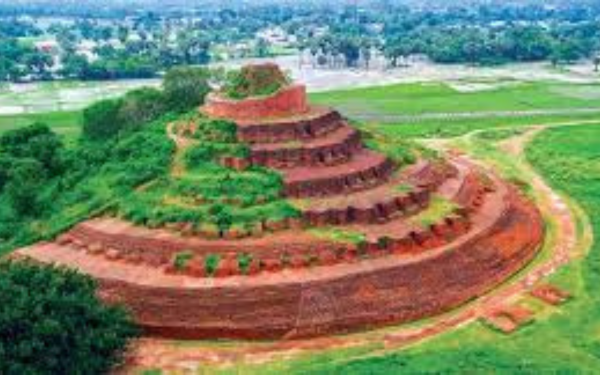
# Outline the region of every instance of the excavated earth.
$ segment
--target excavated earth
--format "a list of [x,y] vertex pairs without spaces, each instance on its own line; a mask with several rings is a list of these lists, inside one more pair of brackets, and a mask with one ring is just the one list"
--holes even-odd
[[[297,338],[335,334],[383,325],[415,321],[451,310],[489,291],[526,266],[536,256],[544,237],[544,223],[536,207],[514,187],[462,159],[424,160],[400,169],[387,157],[362,147],[361,135],[335,110],[308,105],[304,87],[295,85],[266,98],[230,101],[213,94],[202,111],[212,116],[237,120],[239,139],[251,145],[251,154],[246,163],[278,169],[284,179],[284,194],[303,212],[300,218],[264,224],[248,233],[225,233],[223,238],[214,239],[184,230],[184,226],[160,229],[139,228],[116,218],[99,218],[84,222],[52,242],[39,244],[19,251],[20,255],[40,261],[73,267],[98,279],[103,300],[126,304],[148,334],[183,339],[218,338],[267,339]],[[430,222],[418,222],[417,217],[433,207],[434,198],[452,202],[456,208]],[[336,240],[314,233],[332,228],[361,235],[364,240],[356,242]],[[219,254],[222,258],[214,275],[206,275],[204,264],[208,254]],[[183,251],[193,254],[186,269],[174,269],[172,260]],[[237,260],[240,254],[252,255],[249,266],[242,270]]]

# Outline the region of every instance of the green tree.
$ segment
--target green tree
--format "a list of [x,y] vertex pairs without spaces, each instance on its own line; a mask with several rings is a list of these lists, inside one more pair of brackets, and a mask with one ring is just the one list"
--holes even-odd
[[73,78],[86,79],[88,75],[89,71],[89,63],[86,58],[80,55],[73,53],[66,53],[62,60],[63,67],[61,73],[63,76]]
[[255,49],[254,53],[256,57],[265,58],[263,57],[268,57],[270,54],[270,47],[269,43],[266,39],[262,38],[258,38],[258,39],[255,44]]
[[10,160],[7,171],[3,172],[6,176],[6,181],[3,188],[3,192],[8,200],[9,205],[15,212],[21,216],[30,216],[38,214],[42,209],[42,203],[39,198],[39,194],[47,178],[43,165],[35,159],[27,158],[22,159],[16,159]]
[[151,88],[142,88],[128,93],[123,99],[123,103],[120,109],[119,118],[125,128],[132,129],[156,119],[166,112],[166,106],[163,94],[161,91]]
[[122,130],[123,126],[120,115],[120,111],[123,104],[122,100],[102,100],[86,108],[83,112],[83,135],[86,139],[93,140],[101,140],[111,138],[117,135]]
[[180,67],[169,70],[164,78],[163,85],[164,93],[167,105],[170,111],[185,112],[204,103],[205,96],[209,93],[211,89],[209,84],[209,80],[211,76],[210,70],[206,68],[188,67]]
[[119,307],[103,305],[96,297],[96,283],[88,277],[72,271],[60,268],[50,268],[26,262],[2,262],[0,266],[0,374],[98,374],[107,373],[120,362],[126,343],[138,333],[125,310]]
[[0,151],[6,155],[16,159],[30,158],[40,163],[49,176],[56,176],[62,169],[62,153],[64,146],[59,136],[50,129],[46,124],[40,123],[35,123],[26,127],[9,131],[0,136]]

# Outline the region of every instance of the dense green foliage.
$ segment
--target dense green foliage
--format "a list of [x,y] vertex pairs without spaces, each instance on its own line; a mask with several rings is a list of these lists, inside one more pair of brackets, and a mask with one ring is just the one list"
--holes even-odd
[[83,115],[83,132],[86,137],[90,139],[106,139],[118,135],[122,127],[121,121],[119,117],[120,109],[122,105],[122,101],[118,100],[105,100],[94,104],[84,110]]
[[[39,26],[31,22],[18,21],[13,19],[1,19],[0,24],[0,81],[47,80],[62,78],[72,78],[84,80],[101,80],[131,78],[146,78],[155,77],[161,71],[176,65],[193,64],[206,64],[210,58],[208,52],[211,40],[194,31],[179,35],[175,43],[151,41],[145,32],[135,38],[130,38],[134,31],[125,26],[109,25],[102,26],[90,21],[78,21],[71,25],[53,24],[49,26]],[[33,46],[38,39],[46,42],[38,46]],[[40,35],[51,35],[57,40],[55,44],[52,39]],[[59,58],[60,66],[55,65],[55,58]],[[81,47],[92,43],[94,47]],[[94,54],[92,59],[87,54]]]
[[585,57],[591,57],[596,49],[596,35],[600,35],[600,30],[594,25],[586,23],[578,26],[551,30],[537,25],[519,26],[509,24],[499,28],[483,28],[479,26],[463,26],[458,28],[451,26],[425,27],[397,31],[387,40],[385,52],[392,61],[395,66],[400,58],[414,54],[424,54],[430,57],[433,61],[441,63],[463,63],[496,64],[508,62],[525,62],[549,60],[556,64],[564,62],[573,62]]
[[[0,5],[0,14],[8,15],[0,21],[0,81],[39,80],[72,78],[88,80],[154,77],[173,66],[202,64],[222,59],[268,56],[283,53],[295,53],[299,49],[312,52],[312,65],[326,68],[369,67],[375,51],[383,52],[392,66],[402,65],[408,55],[423,54],[439,63],[465,63],[488,64],[547,60],[557,64],[596,56],[600,31],[596,19],[600,13],[600,7],[592,1],[558,2],[553,6],[526,2],[480,1],[478,6],[473,6],[471,1],[441,2],[436,6],[420,7],[409,1],[370,0],[357,5],[325,1],[294,3],[263,2],[243,4],[233,1],[224,5],[214,1],[199,6],[183,2],[166,7],[155,1],[130,7],[112,2],[103,6],[86,1],[76,7],[61,3],[28,4],[22,3]],[[48,16],[69,19],[73,23],[47,22]],[[14,14],[32,16],[27,21],[15,19]],[[35,46],[37,41],[45,42],[41,47]],[[600,67],[600,58],[596,58],[596,65]]]
[[102,142],[82,141],[72,147],[65,148],[60,139],[45,126],[40,124],[4,133],[0,139],[0,176],[2,180],[0,192],[0,250],[5,250],[56,234],[96,213],[109,209],[133,192],[136,187],[166,174],[170,165],[174,146],[164,133],[166,118],[147,125],[140,130],[123,133],[119,136]]
[[210,70],[201,68],[185,67],[178,67],[170,70],[164,78],[163,87],[166,103],[169,109],[173,111],[184,112],[203,103],[205,97],[210,91],[209,80],[213,77]]
[[181,136],[188,138],[193,144],[180,156],[184,159],[174,163],[182,163],[183,173],[164,177],[120,203],[118,213],[133,222],[152,227],[178,223],[189,223],[197,230],[209,231],[221,235],[230,229],[247,230],[262,222],[297,216],[297,211],[281,198],[283,183],[281,177],[273,171],[255,167],[242,171],[237,171],[221,166],[220,161],[222,157],[243,157],[248,155],[248,147],[237,142],[235,134],[236,128],[234,124],[226,121],[206,119],[196,113],[192,113],[178,118],[177,127],[184,127]]
[[125,310],[119,307],[106,306],[100,303],[95,294],[96,286],[95,282],[86,276],[64,269],[54,269],[23,262],[1,262],[0,267],[0,374],[96,374],[107,373],[115,364],[119,363],[128,340],[138,334]]
[[93,140],[101,140],[115,137],[121,132],[128,132],[142,125],[155,120],[169,112],[183,112],[188,111],[201,105],[210,90],[208,81],[212,76],[211,70],[202,68],[183,67],[170,70],[165,77],[162,90],[150,88],[143,88],[129,92],[123,98],[100,101],[90,106],[83,111],[83,134],[86,139]]

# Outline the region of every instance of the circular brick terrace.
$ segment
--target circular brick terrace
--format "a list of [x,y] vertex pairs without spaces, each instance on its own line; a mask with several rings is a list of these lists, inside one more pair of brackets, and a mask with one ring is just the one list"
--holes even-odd
[[[544,227],[538,210],[515,189],[493,176],[486,177],[468,162],[418,163],[407,168],[411,193],[395,195],[397,167],[388,157],[363,148],[360,133],[353,130],[337,111],[308,106],[304,86],[290,85],[269,96],[235,101],[212,94],[202,110],[209,116],[237,121],[239,140],[250,144],[251,154],[245,165],[256,164],[278,169],[284,180],[284,195],[309,203],[300,222],[271,225],[263,238],[189,238],[103,219],[84,223],[56,241],[21,250],[19,254],[46,263],[54,263],[79,269],[99,280],[101,297],[107,301],[125,303],[132,311],[137,322],[150,334],[183,339],[218,338],[269,339],[296,338],[335,334],[388,324],[409,322],[445,312],[485,293],[517,272],[536,256],[543,239]],[[433,191],[457,204],[458,208],[424,227],[411,223],[408,217],[426,209]],[[346,230],[365,231],[365,241],[359,244],[347,244],[316,238],[303,230],[307,226],[333,225]],[[205,258],[214,252],[224,256],[213,276],[206,275]],[[192,259],[185,270],[175,270],[174,259],[184,249],[192,253]],[[236,259],[242,252],[254,255],[249,267],[244,273]]]
[[[385,324],[408,322],[448,311],[488,291],[522,268],[535,256],[543,238],[543,222],[536,208],[512,188],[504,187],[494,194],[502,194],[500,207],[486,206],[477,218],[475,227],[467,234],[447,244],[425,252],[409,255],[391,255],[346,264],[261,274],[253,277],[233,277],[221,279],[200,278],[166,274],[155,268],[116,262],[57,244],[44,244],[23,250],[18,253],[46,263],[56,263],[76,268],[95,277],[100,283],[100,295],[109,302],[124,302],[131,308],[137,320],[149,333],[169,337],[197,339],[214,337],[254,339],[294,338],[346,332]],[[498,205],[498,200],[489,199],[488,205]]]

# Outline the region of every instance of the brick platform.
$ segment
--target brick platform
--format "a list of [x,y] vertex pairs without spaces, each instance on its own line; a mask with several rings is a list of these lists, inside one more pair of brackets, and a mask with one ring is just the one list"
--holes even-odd
[[391,255],[361,262],[264,274],[252,277],[235,277],[220,279],[210,279],[165,274],[154,268],[115,262],[56,244],[44,244],[20,251],[22,255],[47,263],[57,263],[76,268],[95,277],[101,284],[100,296],[108,301],[126,303],[132,310],[138,322],[151,334],[169,337],[197,339],[221,337],[228,338],[261,339],[294,338],[339,333],[387,324],[413,321],[447,311],[485,293],[526,265],[536,255],[543,237],[543,227],[540,215],[531,204],[512,190],[506,198],[507,208],[489,228],[421,255],[405,256]]
[[[234,120],[238,126],[238,139],[251,147],[250,158],[222,160],[224,165],[239,170],[255,164],[275,169],[284,177],[284,193],[302,211],[302,218],[263,223],[243,234],[228,232],[226,238],[214,239],[190,229],[189,223],[171,224],[171,230],[140,228],[114,218],[99,218],[80,224],[54,241],[18,251],[18,255],[44,262],[73,267],[96,278],[100,284],[100,296],[108,302],[123,302],[131,309],[138,323],[150,334],[183,339],[218,338],[277,339],[336,334],[388,324],[410,322],[447,311],[484,294],[524,267],[538,252],[544,233],[542,218],[535,206],[515,189],[463,159],[441,160],[421,160],[400,170],[389,158],[363,147],[361,136],[336,110],[308,105],[304,87],[291,85],[268,97],[231,101],[213,93],[202,110],[210,116]],[[410,218],[428,208],[433,195],[453,203],[452,212],[427,212],[427,220]],[[315,226],[326,233],[328,228],[362,236],[359,241],[338,240],[307,229]],[[215,270],[207,268],[207,258],[219,255],[220,261]],[[184,252],[190,261],[178,270],[175,259]]]

